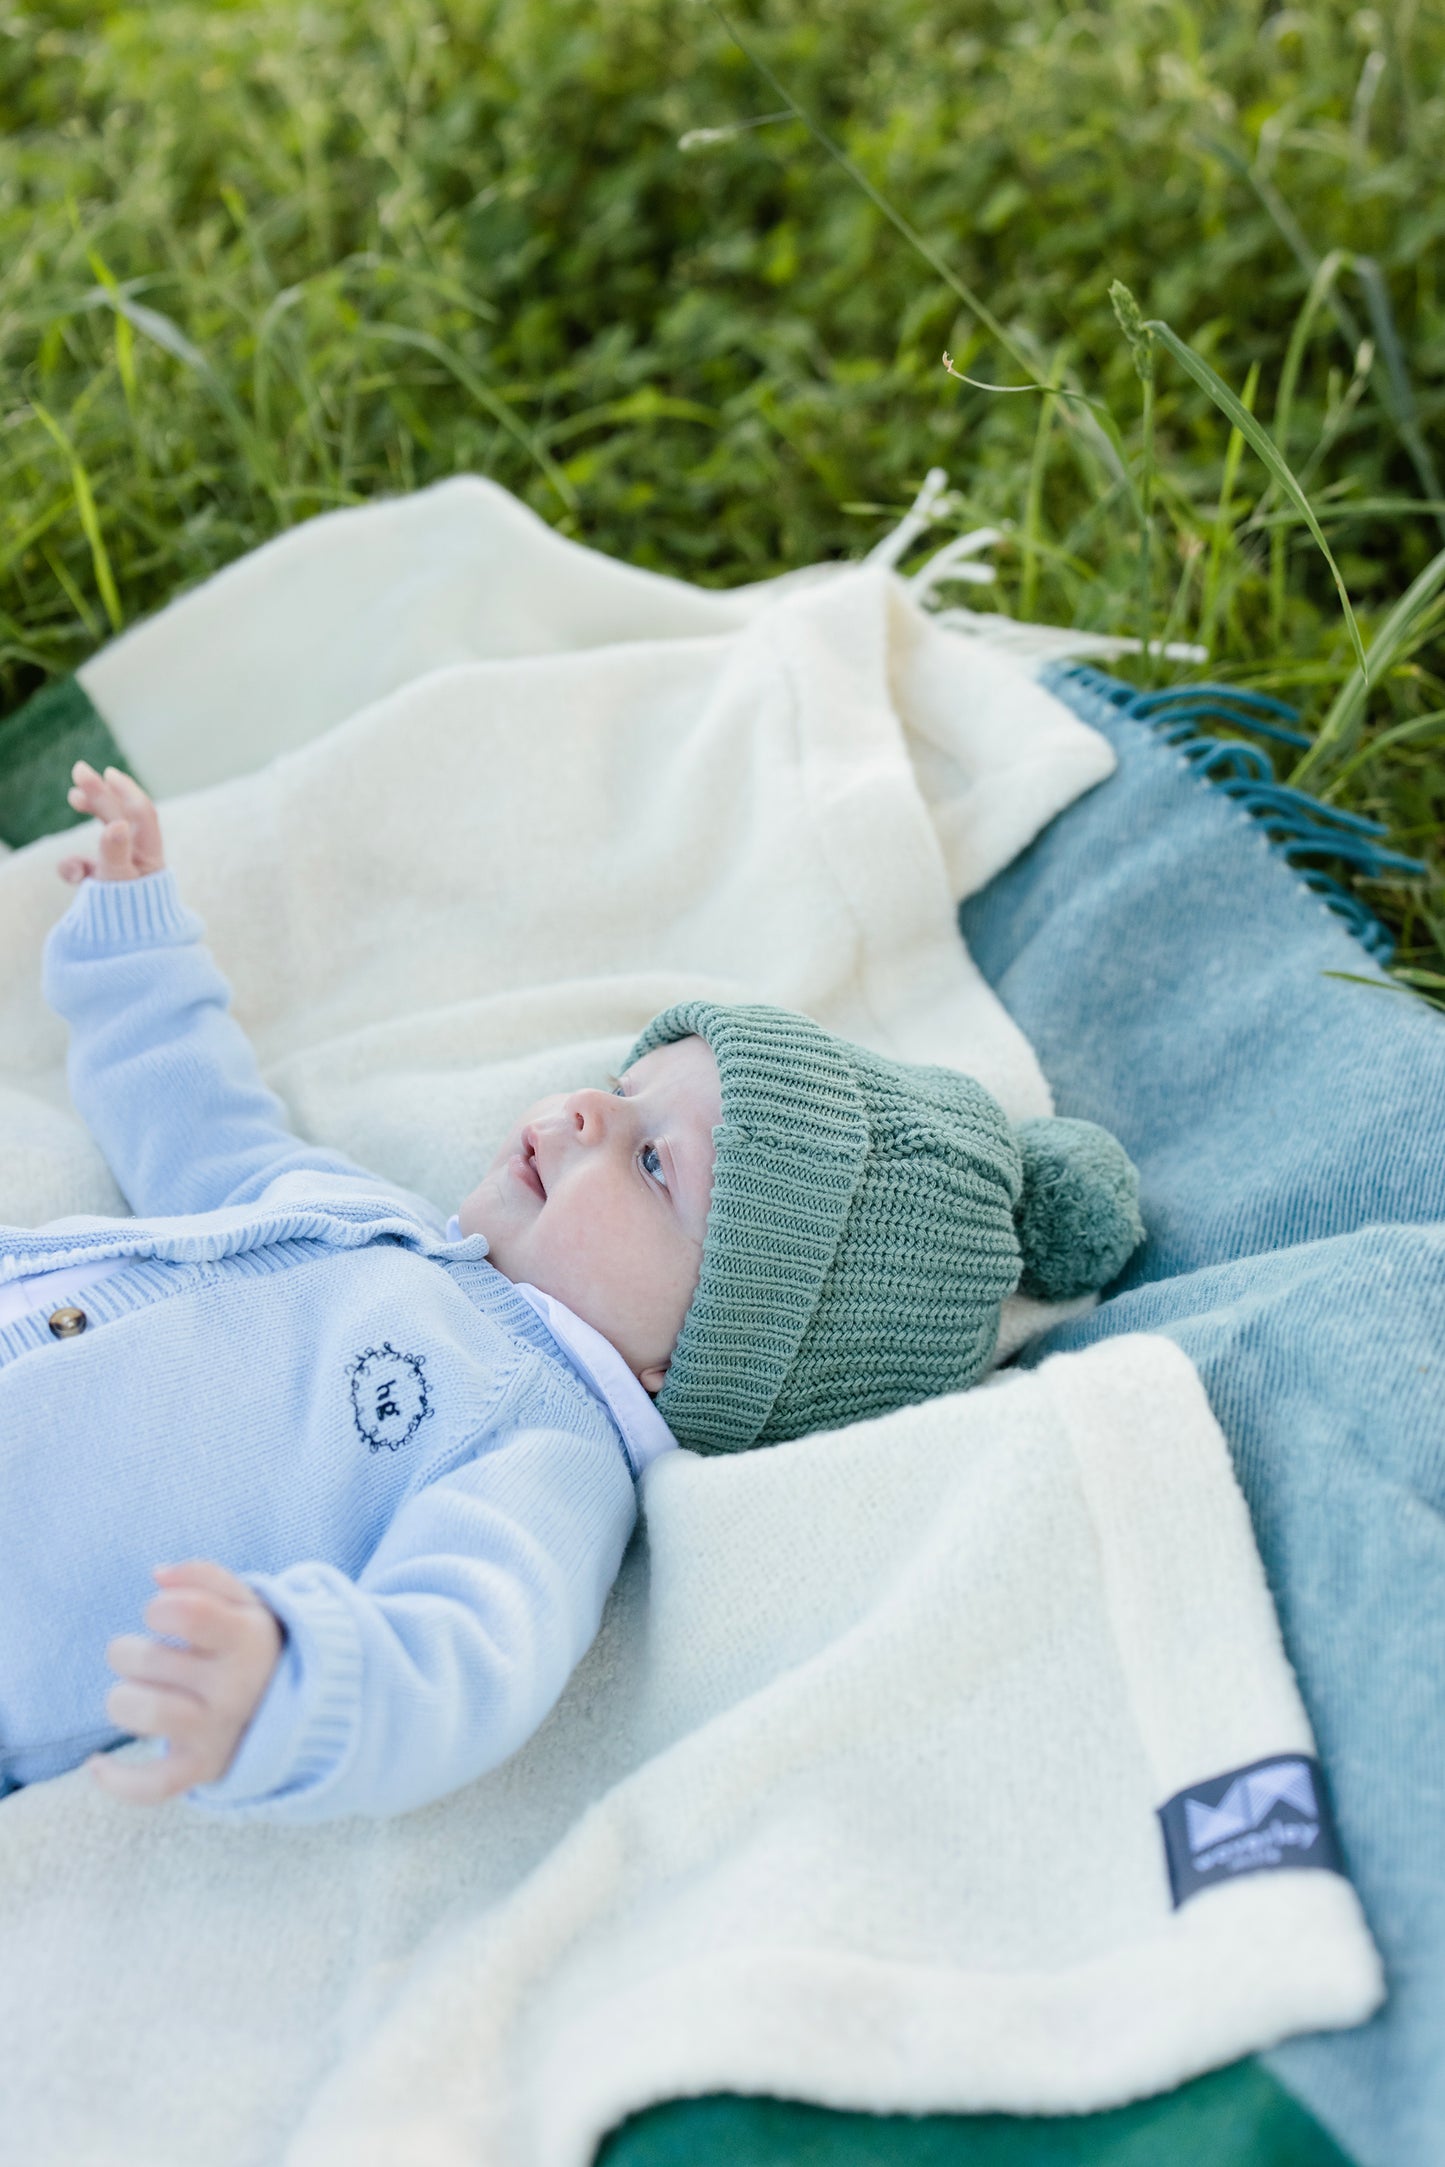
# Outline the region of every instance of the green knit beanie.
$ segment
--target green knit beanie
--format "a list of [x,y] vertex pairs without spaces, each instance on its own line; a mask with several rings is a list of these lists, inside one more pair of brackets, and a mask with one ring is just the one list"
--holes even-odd
[[627,1059],[695,1033],[709,1042],[719,1069],[722,1109],[700,1277],[657,1403],[678,1441],[702,1453],[743,1450],[842,1425],[971,1385],[987,1368],[997,1340],[1002,1301],[1016,1291],[1062,1301],[1107,1283],[1143,1238],[1136,1171],[1115,1138],[1090,1122],[1049,1118],[1014,1126],[980,1083],[954,1070],[888,1059],[832,1035],[803,1015],[774,1007],[688,1001],[653,1018]]

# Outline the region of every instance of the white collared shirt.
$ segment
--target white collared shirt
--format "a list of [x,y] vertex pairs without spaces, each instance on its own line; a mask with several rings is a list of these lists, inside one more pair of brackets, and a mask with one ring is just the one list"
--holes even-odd
[[[678,1443],[650,1396],[615,1348],[604,1336],[560,1301],[528,1283],[513,1283],[516,1291],[535,1310],[576,1372],[607,1405],[623,1436],[625,1449],[635,1477],[654,1459],[667,1450],[678,1449]],[[446,1229],[448,1240],[463,1239],[456,1215],[451,1216]]]
[[63,1299],[123,1268],[131,1259],[127,1254],[102,1258],[64,1268],[31,1273],[21,1278],[0,1283],[0,1327],[17,1321],[36,1310],[52,1307]]

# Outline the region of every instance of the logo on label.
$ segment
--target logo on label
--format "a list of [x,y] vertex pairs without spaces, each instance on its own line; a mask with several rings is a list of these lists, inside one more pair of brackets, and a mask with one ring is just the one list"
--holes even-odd
[[1264,1760],[1181,1792],[1159,1809],[1175,1908],[1207,1886],[1251,1872],[1313,1867],[1344,1873],[1318,1763],[1302,1755]]
[[353,1416],[358,1431],[373,1452],[384,1448],[394,1451],[409,1441],[421,1423],[431,1412],[422,1357],[398,1353],[387,1341],[378,1348],[369,1348],[348,1365]]

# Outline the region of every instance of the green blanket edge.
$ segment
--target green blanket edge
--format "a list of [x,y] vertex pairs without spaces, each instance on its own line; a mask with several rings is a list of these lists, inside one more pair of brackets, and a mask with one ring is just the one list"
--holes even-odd
[[1351,2167],[1350,2161],[1306,2111],[1256,2062],[1245,2061],[1193,2081],[1165,2095],[1099,2114],[1043,2118],[991,2115],[871,2116],[774,2099],[721,2095],[666,2102],[627,2120],[603,2142],[595,2167]]
[[115,738],[77,679],[65,676],[45,686],[25,704],[0,721],[0,839],[14,848],[77,824],[83,817],[71,809],[67,797],[73,763],[82,758],[102,771],[106,765],[128,767]]
[[[596,2167],[1354,2167],[1350,2159],[1258,2063],[1246,2060],[1154,2099],[1099,2114],[1042,2118],[984,2115],[880,2116],[831,2110],[798,2102],[722,2094],[662,2103],[630,2119],[606,2138],[596,2156]],[[15,848],[79,823],[66,795],[73,761],[83,758],[98,768],[128,765],[114,735],[76,678],[55,679],[0,723],[0,839]]]

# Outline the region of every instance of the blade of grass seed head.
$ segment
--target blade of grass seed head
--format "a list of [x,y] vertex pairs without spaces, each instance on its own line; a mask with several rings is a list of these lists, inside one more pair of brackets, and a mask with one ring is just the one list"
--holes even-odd
[[1267,432],[1246,409],[1218,373],[1162,320],[1154,319],[1146,325],[1235,426],[1239,428],[1277,482],[1301,512],[1328,565],[1339,596],[1351,642],[1361,669],[1368,675],[1362,641],[1353,607],[1333,554],[1307,497]]
[[[31,400],[32,409],[68,461],[73,495],[81,525],[89,547],[98,590],[113,632],[120,632],[124,623],[124,617],[87,470],[69,437],[61,426],[39,401]],[[58,560],[51,559],[59,577]],[[70,591],[68,581],[62,576],[62,584]]]
[[[1218,506],[1211,530],[1198,633],[1199,644],[1212,651],[1214,643],[1214,629],[1218,611],[1225,542],[1234,525],[1230,516],[1234,490],[1245,441],[1243,432],[1233,426],[1228,438],[1222,472]],[[1259,363],[1252,363],[1244,387],[1241,404],[1252,414],[1259,376]]]
[[1299,787],[1330,763],[1330,757],[1352,749],[1359,731],[1370,688],[1382,680],[1402,654],[1445,581],[1445,549],[1439,551],[1381,622],[1371,646],[1368,667],[1364,658],[1339,691],[1310,748],[1287,778],[1292,787]]
[[1335,773],[1320,794],[1323,801],[1329,802],[1352,776],[1381,753],[1395,746],[1436,735],[1445,736],[1445,707],[1392,727],[1362,744]]
[[356,326],[358,335],[415,348],[430,355],[448,369],[461,386],[528,452],[570,510],[578,510],[581,501],[574,486],[534,433],[461,357],[430,334],[399,325],[366,323]]

